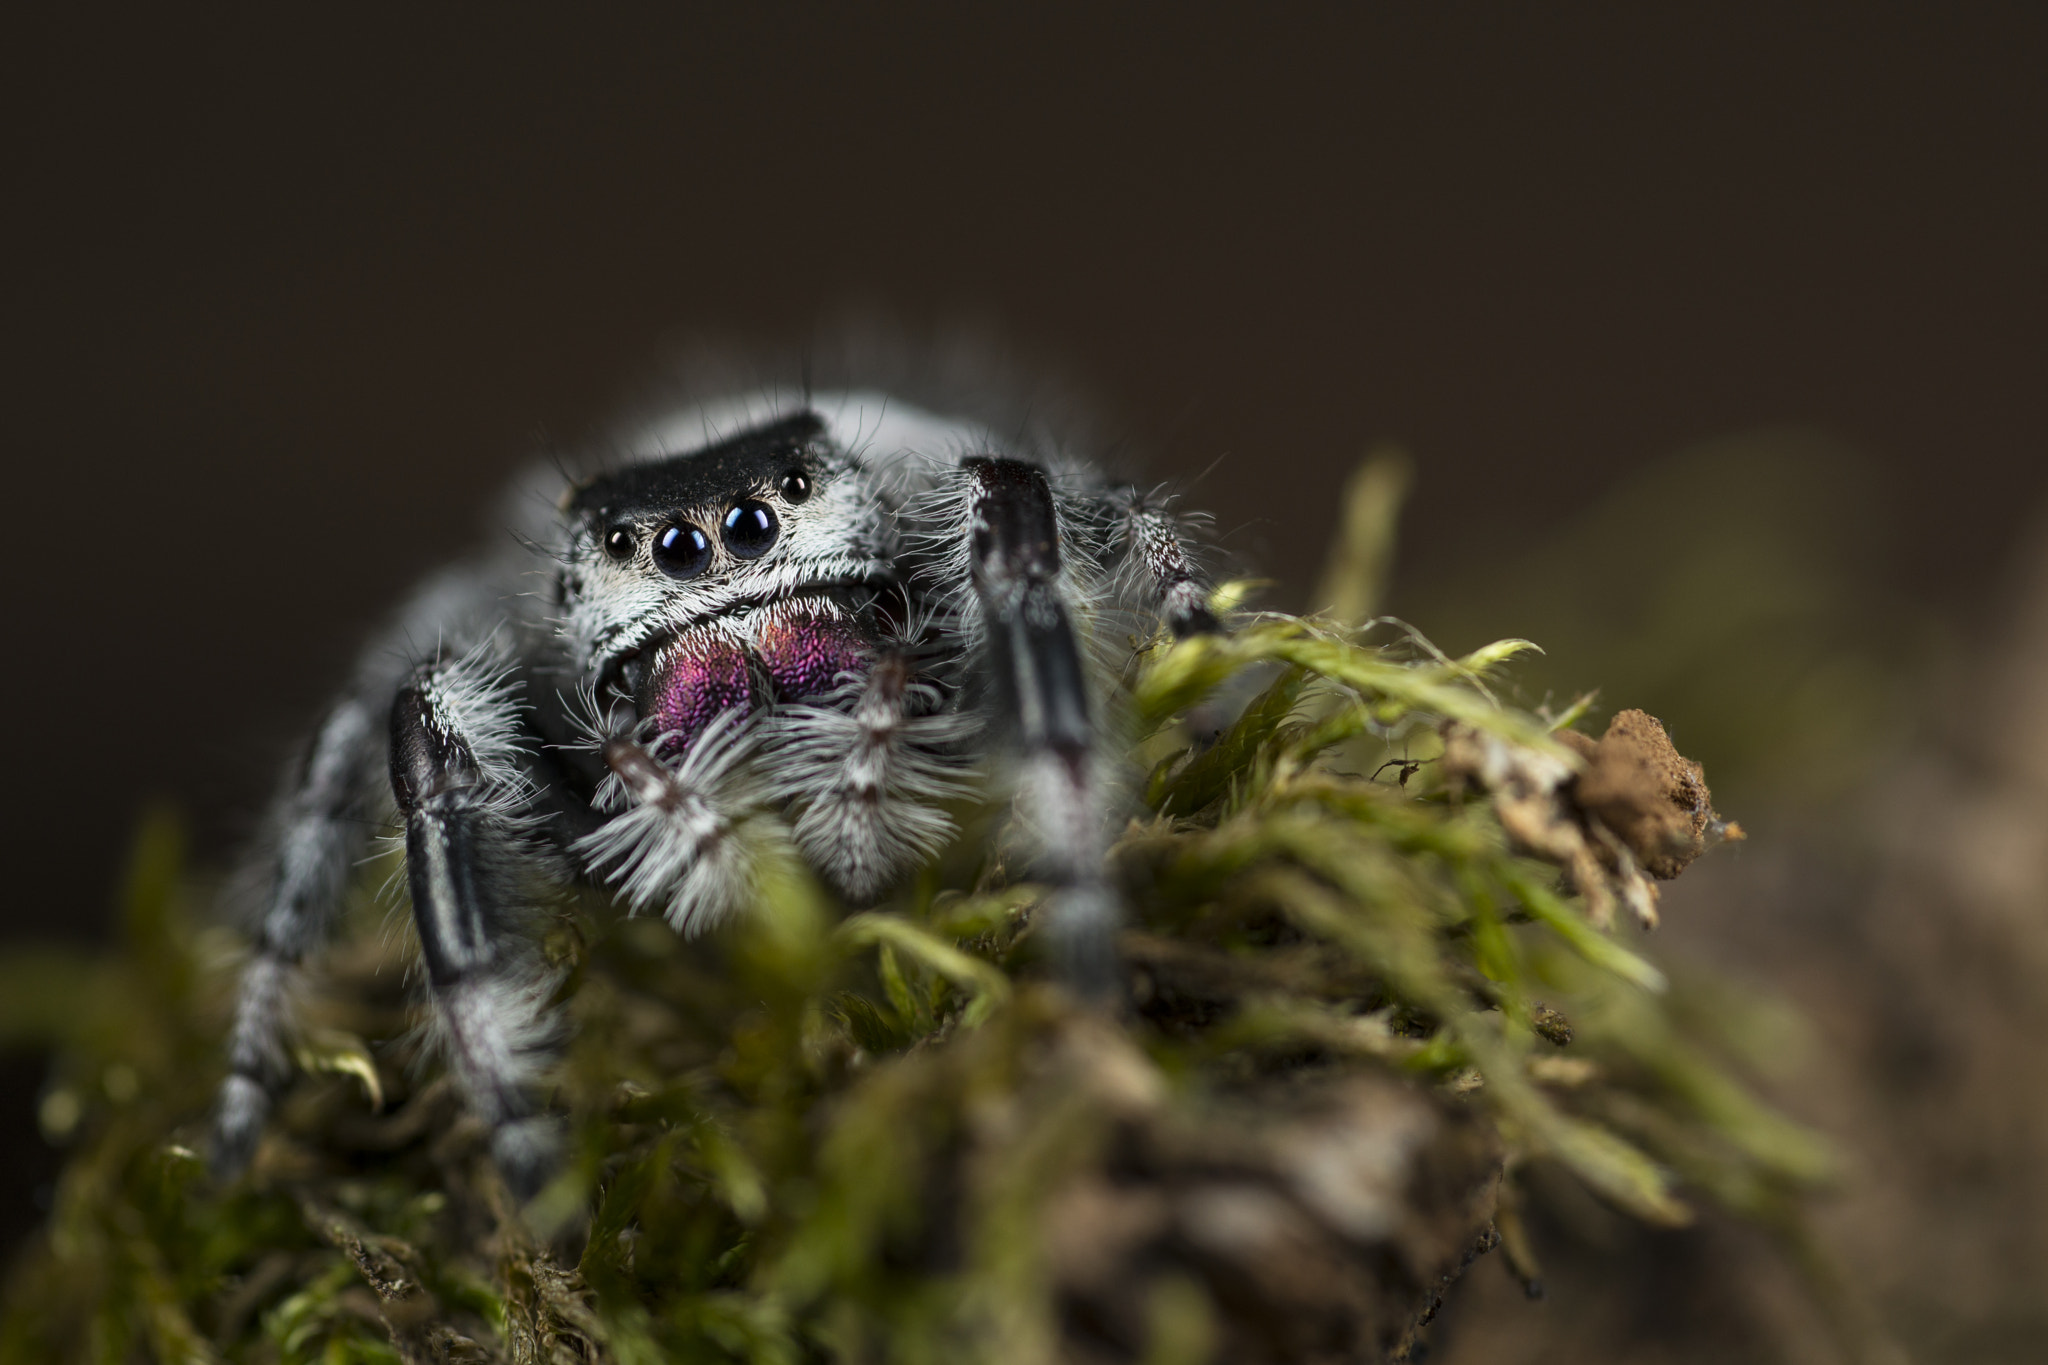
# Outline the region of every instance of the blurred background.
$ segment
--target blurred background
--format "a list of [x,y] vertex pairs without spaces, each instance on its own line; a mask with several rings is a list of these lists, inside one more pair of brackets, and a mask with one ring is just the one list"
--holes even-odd
[[[886,317],[909,334],[993,336],[1023,372],[1087,394],[1107,445],[1153,477],[1179,477],[1280,607],[1307,608],[1344,475],[1368,449],[1397,443],[1415,462],[1391,605],[1448,648],[1525,634],[1551,650],[1521,681],[1528,702],[1590,688],[1661,715],[1753,837],[1673,887],[1663,952],[1789,999],[1809,1020],[1780,1096],[1850,1149],[1855,1175],[1825,1212],[1823,1236],[1885,1331],[1921,1359],[2021,1360],[2048,1329],[2048,1042],[2048,726],[2048,582],[2036,533],[2048,480],[2048,12],[2036,7],[1416,7],[1377,11],[995,7],[499,7],[383,15],[59,6],[10,17],[4,53],[7,438],[17,610],[5,713],[14,737],[6,823],[20,850],[0,936],[80,939],[103,933],[125,845],[146,803],[174,802],[216,864],[249,828],[276,765],[381,611],[422,571],[492,533],[482,517],[501,478],[540,451],[586,439],[686,335],[795,350],[848,314]],[[1439,1334],[1450,1359],[1809,1359],[1817,1329],[1736,1229],[1642,1235],[1560,1195],[1538,1224],[1556,1267],[1548,1306],[1510,1301],[1508,1278],[1482,1264]],[[59,1157],[35,1132],[38,1059],[0,1060],[0,1234],[27,1228]]]

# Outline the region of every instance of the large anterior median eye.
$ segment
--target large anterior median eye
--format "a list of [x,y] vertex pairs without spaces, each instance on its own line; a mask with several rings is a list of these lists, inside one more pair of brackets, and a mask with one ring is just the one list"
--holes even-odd
[[666,526],[656,535],[652,554],[655,564],[667,575],[678,580],[691,578],[701,573],[710,561],[711,551],[708,536],[696,526],[684,523]]
[[775,541],[779,528],[775,514],[765,503],[750,499],[739,503],[730,509],[723,519],[724,539],[732,553],[742,558],[755,558],[765,553]]

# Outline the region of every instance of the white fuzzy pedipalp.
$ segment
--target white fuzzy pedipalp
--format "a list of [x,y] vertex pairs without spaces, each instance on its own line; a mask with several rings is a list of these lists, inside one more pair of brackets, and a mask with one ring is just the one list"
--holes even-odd
[[755,742],[737,711],[717,717],[677,760],[663,761],[641,748],[647,781],[630,785],[614,770],[599,788],[598,806],[624,810],[574,845],[574,851],[637,911],[659,907],[677,932],[695,934],[713,926],[744,905],[753,893],[764,831],[758,809],[764,793],[743,765]]
[[769,721],[766,748],[774,776],[771,795],[798,804],[794,836],[805,858],[858,902],[871,899],[912,866],[937,852],[955,834],[955,823],[938,804],[970,791],[970,767],[948,755],[976,733],[978,722],[960,714],[916,714],[937,705],[937,693],[922,684],[905,684],[903,667],[884,662],[867,679],[851,684],[836,699],[852,707],[795,705],[778,711]]

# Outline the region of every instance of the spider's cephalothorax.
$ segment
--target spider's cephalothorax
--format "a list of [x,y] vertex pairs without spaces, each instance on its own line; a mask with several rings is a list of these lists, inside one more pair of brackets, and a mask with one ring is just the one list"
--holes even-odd
[[551,1128],[529,1091],[551,1033],[527,912],[565,879],[602,882],[689,932],[747,907],[765,830],[782,829],[811,866],[855,903],[871,900],[953,835],[943,802],[1001,757],[1044,878],[1060,889],[1047,919],[1064,968],[1084,990],[1109,986],[1116,908],[1101,869],[1107,820],[1093,638],[1109,616],[1153,616],[1179,634],[1214,629],[1205,585],[1160,501],[1057,453],[1022,459],[979,429],[866,394],[812,395],[792,402],[765,395],[674,417],[626,459],[522,513],[515,549],[431,580],[364,660],[273,807],[255,956],[242,983],[217,1121],[215,1165],[230,1172],[246,1162],[287,1068],[288,987],[299,962],[326,938],[353,868],[380,816],[403,828],[408,884],[440,1049],[514,1186],[530,1189],[551,1164]]

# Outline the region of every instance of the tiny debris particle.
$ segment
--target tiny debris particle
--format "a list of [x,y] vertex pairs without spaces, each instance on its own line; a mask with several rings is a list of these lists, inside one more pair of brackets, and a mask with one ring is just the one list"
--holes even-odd
[[1566,1016],[1557,1010],[1540,1002],[1532,1005],[1531,1016],[1532,1026],[1538,1034],[1559,1048],[1569,1045],[1574,1037],[1572,1026]]

